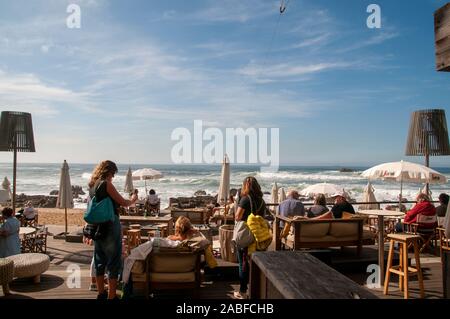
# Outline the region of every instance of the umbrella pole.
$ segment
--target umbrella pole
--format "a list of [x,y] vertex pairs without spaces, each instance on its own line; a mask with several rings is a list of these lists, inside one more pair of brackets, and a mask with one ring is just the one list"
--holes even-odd
[[[429,155],[427,152],[425,155],[425,163],[426,167],[429,167]],[[428,196],[429,194],[429,183],[426,183],[426,189],[425,187],[426,193]]]
[[67,207],[65,207],[65,236],[67,236],[68,231],[68,227],[67,212]]
[[16,201],[16,183],[17,165],[17,151],[16,138],[14,138],[14,146],[13,165],[13,189],[12,204],[12,208],[15,215]]
[[399,212],[401,212],[402,195],[402,188],[403,184],[403,180],[401,177],[401,185],[399,199]]

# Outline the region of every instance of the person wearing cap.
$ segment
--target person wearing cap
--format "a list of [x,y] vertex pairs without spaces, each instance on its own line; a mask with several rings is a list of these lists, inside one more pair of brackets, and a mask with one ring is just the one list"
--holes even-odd
[[336,193],[331,196],[335,200],[335,204],[332,208],[331,211],[335,219],[339,219],[342,218],[344,212],[350,213],[351,214],[355,214],[355,212],[353,206],[347,201],[345,192],[341,190],[341,192]]

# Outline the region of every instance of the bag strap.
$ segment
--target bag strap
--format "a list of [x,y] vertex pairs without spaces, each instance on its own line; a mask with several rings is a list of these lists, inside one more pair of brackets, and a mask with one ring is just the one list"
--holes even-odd
[[247,195],[249,199],[250,203],[250,210],[251,210],[249,215],[253,213],[253,208],[252,199],[250,195]]

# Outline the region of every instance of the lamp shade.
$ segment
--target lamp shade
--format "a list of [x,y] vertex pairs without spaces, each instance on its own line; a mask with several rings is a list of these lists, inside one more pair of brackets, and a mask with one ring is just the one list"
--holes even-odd
[[441,156],[450,155],[450,148],[445,111],[441,109],[430,109],[412,112],[406,150],[406,156]]
[[18,152],[35,152],[35,148],[33,130],[31,114],[29,113],[6,111],[1,112],[0,127],[0,151],[14,151],[15,145]]

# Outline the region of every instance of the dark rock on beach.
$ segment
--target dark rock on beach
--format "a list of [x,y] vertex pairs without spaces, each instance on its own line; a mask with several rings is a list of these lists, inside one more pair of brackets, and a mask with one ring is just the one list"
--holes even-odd
[[17,207],[24,207],[28,201],[31,201],[33,207],[38,208],[40,207],[45,208],[56,208],[57,196],[34,195],[29,195],[21,194],[16,196]]
[[194,195],[195,196],[203,196],[207,195],[206,191],[202,190],[199,190],[195,192]]
[[[73,197],[74,199],[79,198],[80,195],[85,195],[85,193],[82,188],[81,186],[73,185],[72,187],[72,191]],[[50,193],[51,196],[57,196],[59,194],[59,190],[52,190]]]
[[344,173],[349,173],[354,172],[354,170],[349,168],[341,168],[339,171],[339,172]]

